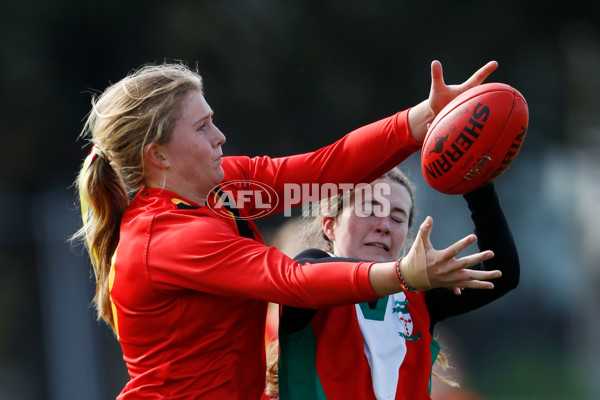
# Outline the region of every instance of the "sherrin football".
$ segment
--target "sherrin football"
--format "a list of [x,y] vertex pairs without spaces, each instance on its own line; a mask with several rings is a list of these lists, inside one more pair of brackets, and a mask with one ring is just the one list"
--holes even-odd
[[509,85],[501,83],[486,83],[468,90],[458,96],[444,107],[431,124],[423,144],[421,158],[421,166],[425,180],[433,189],[446,194],[464,194],[490,182],[499,177],[511,164],[520,150],[526,135],[529,116],[527,103],[521,93]]

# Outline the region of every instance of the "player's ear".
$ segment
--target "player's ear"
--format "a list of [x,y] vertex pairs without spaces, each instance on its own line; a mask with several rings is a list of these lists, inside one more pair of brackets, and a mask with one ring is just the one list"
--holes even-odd
[[325,235],[329,240],[333,242],[335,239],[335,230],[334,232],[335,221],[334,217],[330,216],[324,216],[322,220],[322,230]]
[[166,158],[162,150],[162,146],[155,142],[152,142],[147,144],[144,148],[144,155],[147,161],[151,164],[161,169],[165,169],[170,167],[170,163]]

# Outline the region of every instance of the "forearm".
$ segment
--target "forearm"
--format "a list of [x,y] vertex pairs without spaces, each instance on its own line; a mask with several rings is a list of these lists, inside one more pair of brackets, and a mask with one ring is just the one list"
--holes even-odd
[[[279,203],[274,213],[315,200],[323,195],[330,196],[337,193],[324,188],[323,184],[333,184],[333,188],[339,191],[347,190],[351,187],[340,187],[340,184],[354,185],[358,183],[369,183],[396,166],[421,148],[421,143],[414,140],[408,126],[408,111],[402,111],[391,116],[356,129],[330,145],[309,153],[277,158],[261,157],[250,158],[246,157],[225,157],[223,165],[226,180],[244,180],[257,181],[267,185],[288,201]],[[304,184],[320,184],[320,186],[313,197],[305,190],[300,190]]]
[[369,278],[372,288],[377,295],[381,297],[402,291],[401,285],[396,272],[395,262],[389,262],[385,263],[377,263],[372,265],[369,271]]
[[484,262],[481,267],[486,270],[498,269],[502,271],[503,276],[494,282],[497,289],[508,291],[518,285],[520,273],[520,266],[517,249],[509,226],[502,209],[493,183],[469,193],[463,195],[471,213],[471,218],[474,224],[474,231],[478,239],[477,244],[480,250],[493,250],[495,257]]
[[[361,182],[368,183],[372,181],[399,164],[421,148],[421,144],[412,138],[408,125],[408,111],[402,111],[391,116],[361,127],[351,132],[331,145],[308,154],[296,156],[289,161],[289,167],[297,171],[294,164],[298,161],[306,165],[302,182],[306,182],[307,176],[315,182],[321,183],[332,182],[357,183]],[[312,166],[322,166],[317,168]]]
[[[383,296],[402,291],[396,272],[395,262],[389,262],[385,263],[374,263],[369,267],[368,276],[371,287],[377,296]],[[332,257],[323,250],[315,249],[307,249],[293,259],[305,264],[306,263],[314,265],[326,262],[330,263],[333,262],[362,262],[367,260],[358,259],[354,258]]]
[[464,289],[461,295],[457,296],[446,290],[431,290],[426,293],[426,301],[432,324],[451,316],[462,314],[479,308],[501,297],[519,284],[520,267],[517,250],[508,224],[500,206],[494,187],[490,184],[464,196],[470,210],[478,240],[477,244],[480,250],[492,250],[496,256],[475,267],[484,270],[492,270],[497,269],[502,271],[502,277],[493,280],[495,289],[484,291]]

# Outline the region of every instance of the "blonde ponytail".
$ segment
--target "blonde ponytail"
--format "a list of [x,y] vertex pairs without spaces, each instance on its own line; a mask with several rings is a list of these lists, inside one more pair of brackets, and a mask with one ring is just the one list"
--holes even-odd
[[183,64],[166,64],[146,65],[134,71],[120,81],[110,86],[98,97],[92,99],[92,107],[81,135],[94,145],[83,163],[76,182],[79,193],[83,225],[73,236],[71,240],[81,240],[87,248],[93,268],[96,281],[96,291],[93,302],[97,309],[98,318],[107,322],[118,333],[110,302],[111,265],[119,240],[119,229],[131,192],[142,188],[144,184],[144,147],[150,143],[168,143],[179,114],[178,109],[182,100],[189,91],[195,90],[202,93],[202,77]]
[[119,227],[122,216],[128,204],[128,194],[124,183],[117,172],[113,169],[105,156],[99,156],[98,150],[94,148],[85,159],[77,179],[76,184],[79,194],[83,225],[74,235],[72,239],[81,239],[89,254],[96,280],[96,290],[93,302],[97,311],[97,318],[105,321],[116,331],[115,324],[110,303],[109,281],[112,259],[119,240]]

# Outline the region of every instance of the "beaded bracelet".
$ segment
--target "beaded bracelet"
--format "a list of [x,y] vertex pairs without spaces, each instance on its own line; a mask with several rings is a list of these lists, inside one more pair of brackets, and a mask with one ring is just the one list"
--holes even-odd
[[406,292],[407,291],[417,292],[419,290],[414,288],[407,284],[401,272],[400,265],[402,258],[401,258],[396,261],[396,274],[401,286],[402,290]]

